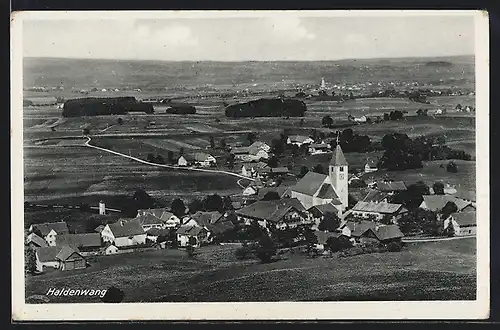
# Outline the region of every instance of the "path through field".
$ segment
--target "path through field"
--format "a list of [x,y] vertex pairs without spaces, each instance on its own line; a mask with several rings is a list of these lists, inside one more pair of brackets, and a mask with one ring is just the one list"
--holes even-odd
[[454,240],[470,238],[473,237],[477,237],[474,235],[469,235],[465,236],[461,236],[442,238],[438,238],[418,239],[402,239],[403,242],[408,243],[415,243],[434,242],[447,241]]

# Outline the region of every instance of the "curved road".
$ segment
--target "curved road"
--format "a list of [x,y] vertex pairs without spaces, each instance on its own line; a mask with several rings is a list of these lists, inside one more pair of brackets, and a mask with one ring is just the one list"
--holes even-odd
[[182,167],[169,165],[152,163],[138,158],[108,149],[96,146],[90,144],[91,139],[88,135],[87,137],[88,140],[84,143],[84,146],[96,149],[103,151],[123,157],[142,163],[147,165],[166,168],[179,170],[183,170],[203,172],[207,172],[212,173],[229,175],[237,177],[241,179],[246,179],[254,182],[254,179],[235,173],[226,171],[206,169],[190,167]]
[[441,238],[437,238],[417,239],[402,239],[402,242],[407,243],[415,243],[434,242],[445,241],[463,239],[470,238],[474,238],[477,236],[473,235],[469,235],[465,236],[460,236]]

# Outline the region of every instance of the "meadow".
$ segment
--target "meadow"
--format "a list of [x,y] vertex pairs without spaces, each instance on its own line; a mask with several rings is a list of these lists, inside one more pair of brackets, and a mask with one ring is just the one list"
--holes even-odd
[[[90,261],[91,266],[86,269],[69,272],[51,272],[26,278],[26,297],[36,294],[44,294],[51,287],[90,289],[105,289],[115,285],[125,292],[124,302],[144,302],[271,301],[360,301],[388,300],[393,301],[416,300],[475,300],[476,268],[475,237],[457,240],[426,243],[408,243],[401,252],[368,254],[345,258],[329,257],[309,258],[297,253],[281,255],[280,260],[267,264],[262,264],[257,260],[238,261],[234,256],[235,246],[209,246],[198,249],[195,258],[189,258],[185,251],[168,249],[98,257]],[[60,297],[50,296],[52,303],[92,303],[99,302],[99,297]]]

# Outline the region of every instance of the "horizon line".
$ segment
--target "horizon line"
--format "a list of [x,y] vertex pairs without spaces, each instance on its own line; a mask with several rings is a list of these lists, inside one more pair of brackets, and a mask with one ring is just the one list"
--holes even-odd
[[209,59],[203,60],[173,60],[151,59],[129,59],[125,58],[121,59],[113,58],[91,58],[69,57],[36,56],[23,56],[23,59],[43,59],[66,60],[76,60],[99,61],[129,61],[138,62],[142,61],[159,62],[206,62],[229,63],[259,62],[334,62],[345,61],[368,60],[384,60],[407,59],[420,59],[443,58],[470,57],[475,57],[474,53],[470,54],[439,55],[413,56],[380,57],[369,57],[347,58],[336,59],[318,60],[213,60]]

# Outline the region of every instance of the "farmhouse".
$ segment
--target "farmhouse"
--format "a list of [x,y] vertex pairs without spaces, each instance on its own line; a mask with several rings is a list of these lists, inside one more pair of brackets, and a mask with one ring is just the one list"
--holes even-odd
[[299,147],[305,144],[309,144],[314,143],[314,140],[311,138],[307,136],[296,135],[292,135],[287,138],[287,144],[293,144],[298,146]]
[[194,247],[199,247],[203,243],[207,242],[209,232],[203,227],[195,226],[181,225],[177,230],[177,236],[178,246],[183,247],[190,245]]
[[287,227],[297,227],[298,225],[313,224],[309,219],[307,212],[297,198],[286,199],[267,201],[259,201],[241,209],[235,212],[237,217],[238,221],[249,225],[253,222],[257,222],[262,228],[269,228],[272,226],[279,229]]
[[233,147],[232,149],[231,147],[230,153],[235,156],[235,159],[243,160],[249,158],[248,156],[250,151],[250,148],[248,147]]
[[196,226],[201,227],[207,230],[207,239],[210,240],[213,236],[221,234],[225,232],[234,228],[233,224],[226,216],[226,215],[216,211],[212,212],[203,212],[199,211],[192,215],[193,221]]
[[119,249],[114,245],[108,242],[107,242],[104,247],[103,252],[106,255],[117,254]]
[[451,203],[455,204],[457,208],[457,212],[468,212],[476,210],[472,203],[456,197],[452,195],[423,195],[423,200],[419,207],[428,210],[436,212],[440,212],[446,205],[446,204]]
[[261,200],[265,198],[268,193],[276,193],[279,197],[280,198],[289,198],[291,193],[290,188],[291,187],[282,186],[278,186],[280,187],[264,187],[259,189],[258,192],[258,199]]
[[178,159],[177,161],[177,165],[180,166],[189,166],[193,164],[194,162],[194,157],[191,157],[191,155],[181,155]]
[[56,222],[52,223],[44,223],[31,225],[29,229],[30,234],[32,232],[45,239],[50,246],[55,246],[55,239],[57,235],[70,233],[69,232],[66,222]]
[[356,122],[365,122],[367,121],[367,117],[364,115],[360,117],[355,117],[354,120]]
[[367,194],[362,200],[364,202],[373,202],[378,203],[383,202],[387,203],[389,198],[391,194],[392,193],[375,190],[369,190]]
[[378,169],[376,162],[372,161],[374,160],[370,160],[365,164],[364,171],[366,173],[371,173],[379,170]]
[[156,242],[159,236],[168,236],[170,230],[166,229],[150,228],[150,229],[146,231],[146,238],[151,241],[154,242]]
[[328,204],[335,205],[340,213],[344,211],[348,204],[348,164],[341,149],[340,144],[337,144],[329,164],[329,175],[320,174],[310,171],[291,189],[291,196],[298,199],[307,210],[315,205]]
[[348,222],[345,226],[349,227],[351,232],[350,236],[354,238],[357,243],[363,244],[375,242],[386,244],[393,242],[400,242],[404,235],[400,230],[397,225],[378,225],[372,222],[363,221],[359,222],[354,221],[352,222]]
[[459,189],[458,189],[454,195],[455,197],[466,201],[466,202],[470,202],[475,208],[476,204],[476,192],[474,191]]
[[377,182],[376,185],[376,189],[383,192],[393,193],[395,192],[404,191],[408,189],[403,181],[385,181],[383,182]]
[[252,146],[248,147],[248,154],[257,160],[262,159],[268,159],[269,157],[269,152],[265,150],[258,146]]
[[260,149],[268,153],[270,152],[271,148],[269,145],[264,142],[258,141],[256,141],[249,146],[250,149],[255,148]]
[[374,221],[379,221],[383,219],[389,219],[392,223],[396,223],[400,218],[409,211],[401,204],[397,204],[382,202],[377,203],[375,202],[364,202],[360,201],[352,209],[352,215],[361,217],[365,218],[374,217]]
[[36,258],[36,268],[38,272],[43,272],[45,267],[53,268],[61,270],[68,270],[81,269],[86,268],[86,262],[84,258],[80,253],[77,248],[72,247],[64,245],[66,246],[56,246],[42,247],[36,250],[35,254]]
[[200,166],[207,167],[211,166],[216,164],[216,160],[212,155],[205,153],[199,152],[194,154],[195,164]]
[[127,247],[145,243],[146,236],[147,236],[139,221],[134,219],[129,221],[123,219],[119,219],[116,223],[108,224],[105,227],[101,232],[101,235],[104,242],[109,242],[113,244],[118,247]]
[[[149,214],[150,214],[159,219],[162,223],[161,227],[158,227],[158,223],[157,225],[156,223],[156,228],[171,228],[180,225],[180,219],[174,214],[173,213],[162,208],[158,208],[160,209],[150,209],[138,210],[138,212],[136,218]],[[155,226],[151,226],[147,228],[151,228],[155,227]],[[145,227],[144,230],[148,230]]]
[[320,204],[322,205],[317,205],[312,207],[307,210],[311,215],[314,220],[319,224],[320,221],[324,219],[324,217],[327,213],[331,213],[338,216],[339,215],[339,211],[338,210],[334,205],[330,204]]
[[313,143],[309,145],[309,153],[312,155],[318,154],[322,154],[327,153],[330,147],[328,144],[324,143],[316,144],[318,143]]
[[448,228],[448,226],[452,225],[454,232],[454,236],[476,235],[477,222],[476,217],[476,212],[463,212],[461,213],[456,213],[449,216],[448,218],[444,220],[443,225],[444,229]]
[[150,213],[145,213],[135,218],[141,225],[144,231],[146,231],[152,228],[156,228],[161,229],[165,227],[165,223],[158,217]]
[[67,245],[77,249],[84,255],[90,252],[98,251],[102,246],[101,235],[97,233],[85,233],[81,234],[72,234],[56,235],[56,246],[63,246]]
[[35,233],[31,233],[27,236],[26,243],[32,247],[36,248],[41,247],[45,247],[49,246],[46,240],[45,240],[39,236]]

